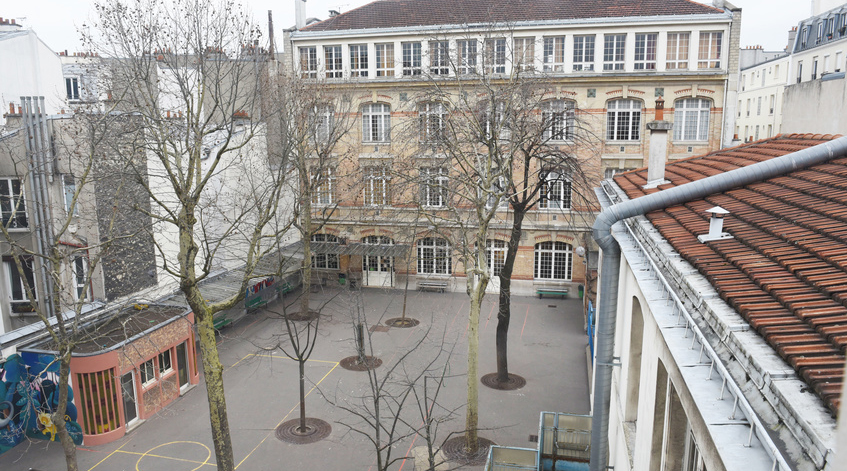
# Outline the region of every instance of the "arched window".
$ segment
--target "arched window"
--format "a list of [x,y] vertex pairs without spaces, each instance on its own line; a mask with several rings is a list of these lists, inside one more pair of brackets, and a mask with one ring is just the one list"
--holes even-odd
[[417,240],[417,270],[419,274],[444,274],[449,275],[452,271],[452,264],[449,244],[445,239],[439,238],[428,237]]
[[573,139],[574,116],[574,102],[565,100],[552,100],[543,103],[542,107],[543,131],[542,135],[544,139],[552,141],[564,141]]
[[610,100],[607,105],[607,140],[618,141],[635,141],[640,140],[641,110],[641,102],[637,100],[626,99]]
[[492,240],[490,239],[486,241],[486,260],[488,265],[490,276],[499,276],[503,269],[507,252],[507,245],[505,241],[501,240]]
[[561,242],[556,242],[548,241],[535,244],[534,279],[562,280],[570,280],[572,272],[572,249],[571,245]]
[[390,105],[379,103],[373,103],[362,106],[362,130],[363,142],[372,142],[377,143],[390,141]]
[[[313,247],[312,260],[312,264],[313,268],[324,269],[339,269],[338,255],[334,253],[318,253],[319,247]],[[311,242],[326,243],[333,243],[337,244],[338,240],[336,236],[331,234],[313,234],[311,238]],[[320,251],[325,251],[325,249]]]
[[679,141],[708,141],[709,133],[709,121],[711,105],[711,101],[707,99],[693,98],[683,98],[675,101],[674,118],[674,132],[673,139]]
[[418,108],[421,137],[422,142],[437,142],[443,140],[445,135],[447,114],[447,109],[444,104],[437,102],[429,102],[425,103],[421,103]]

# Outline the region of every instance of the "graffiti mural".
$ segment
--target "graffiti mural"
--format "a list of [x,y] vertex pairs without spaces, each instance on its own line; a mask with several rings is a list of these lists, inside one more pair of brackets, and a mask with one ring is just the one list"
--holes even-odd
[[[58,363],[51,363],[53,358],[48,355],[27,354],[27,359],[15,354],[7,358],[5,362],[0,364],[0,455],[28,438],[59,441],[58,432],[51,415],[59,403],[58,380]],[[67,429],[76,445],[82,444],[82,430],[77,421],[77,409],[73,401],[73,390],[68,386],[68,402],[65,417]]]

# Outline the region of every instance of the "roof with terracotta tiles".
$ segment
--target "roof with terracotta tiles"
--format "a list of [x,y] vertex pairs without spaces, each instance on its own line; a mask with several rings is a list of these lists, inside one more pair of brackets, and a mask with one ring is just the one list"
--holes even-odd
[[[847,342],[847,155],[841,155],[822,164],[676,206],[648,213],[647,217],[676,250],[708,279],[724,300],[743,316],[777,353],[785,359],[821,398],[834,415],[838,410]],[[648,175],[645,168],[615,176],[614,180],[630,199],[820,144],[839,136],[807,135],[782,135],[769,139],[671,163],[666,166],[666,177],[671,183],[649,190],[642,189]],[[731,213],[725,217],[724,228],[734,238],[700,243],[696,236],[708,233],[710,216],[705,210],[719,205]]]
[[327,31],[443,25],[474,24],[533,21],[570,20],[597,18],[708,14],[722,14],[721,10],[689,0],[596,0],[588,2],[581,0],[379,0],[306,27],[301,31]]

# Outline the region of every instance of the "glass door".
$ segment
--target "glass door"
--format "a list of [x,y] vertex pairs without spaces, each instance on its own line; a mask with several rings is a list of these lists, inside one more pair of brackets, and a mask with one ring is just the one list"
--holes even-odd
[[188,386],[189,382],[187,355],[187,348],[185,342],[184,342],[176,347],[178,374],[180,389],[183,390]]
[[125,423],[124,425],[128,425],[138,418],[135,382],[134,378],[134,374],[132,371],[121,376],[121,383],[123,403],[124,407]]

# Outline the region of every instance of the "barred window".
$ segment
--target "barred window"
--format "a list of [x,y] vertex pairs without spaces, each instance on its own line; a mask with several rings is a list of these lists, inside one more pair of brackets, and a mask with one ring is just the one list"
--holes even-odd
[[561,242],[555,242],[549,241],[535,244],[534,279],[560,280],[570,280],[572,275],[572,249],[571,245]]
[[674,113],[674,140],[691,141],[708,141],[709,133],[709,121],[711,105],[711,100],[695,98],[676,99]]
[[607,140],[632,141],[640,140],[641,106],[640,102],[636,100],[624,99],[619,99],[608,102],[607,109]]
[[417,270],[418,274],[443,274],[448,275],[452,273],[452,263],[449,243],[445,239],[429,237],[417,240]]

